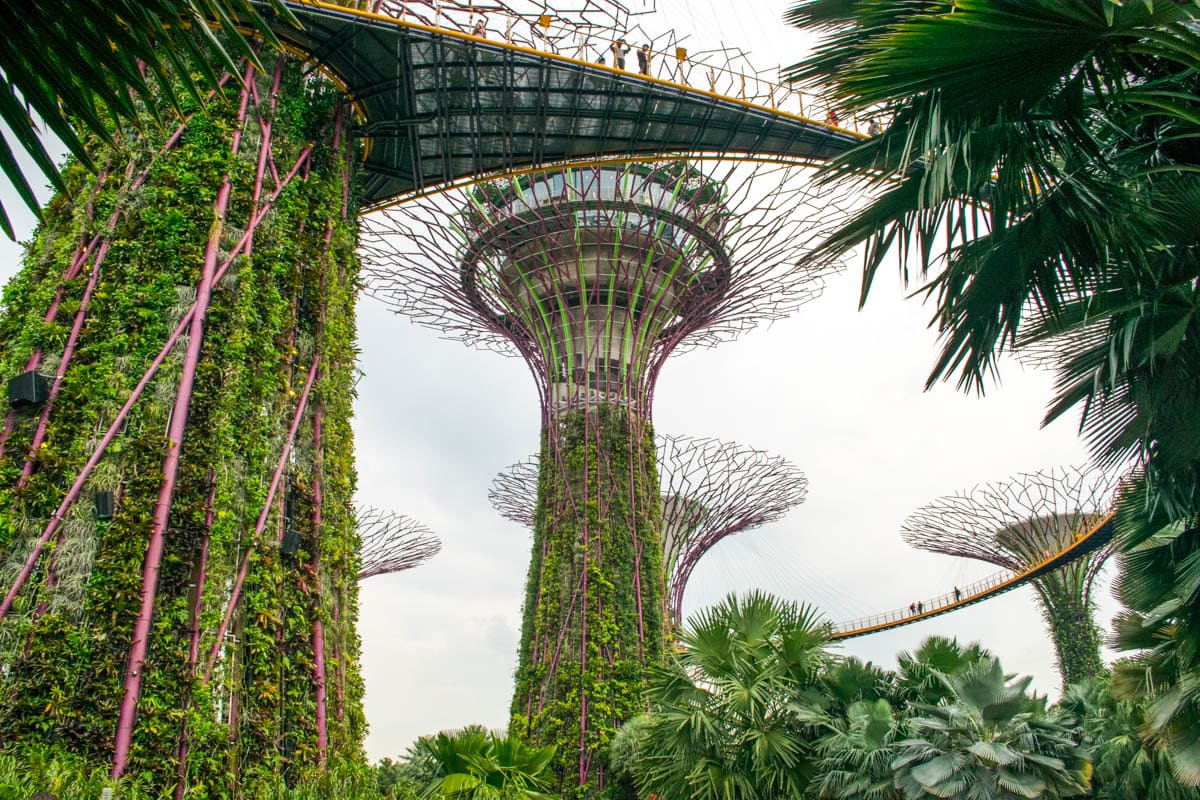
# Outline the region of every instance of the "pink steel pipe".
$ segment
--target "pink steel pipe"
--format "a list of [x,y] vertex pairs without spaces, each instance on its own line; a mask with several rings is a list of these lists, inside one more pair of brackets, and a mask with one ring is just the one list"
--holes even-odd
[[274,498],[286,467],[296,434],[303,417],[319,365],[319,358],[314,357],[304,389],[299,399],[297,409],[275,469],[273,477],[250,543],[242,557],[221,624],[218,629],[215,640],[207,658],[201,683],[207,684],[209,680],[225,636],[240,598],[240,593],[248,573],[249,559],[255,545],[264,531]]
[[319,403],[313,411],[313,440],[315,456],[313,483],[313,552],[312,571],[316,585],[315,603],[316,609],[312,632],[312,644],[314,652],[314,665],[318,759],[320,768],[325,769],[327,764],[328,732],[325,650],[323,624],[320,617],[320,561],[319,550],[323,526],[323,515],[322,511],[323,493],[321,477],[322,460],[323,408]]
[[[205,328],[205,321],[218,266],[219,247],[232,188],[232,176],[226,171],[216,201],[214,219],[205,253],[202,275],[192,316],[187,347],[168,432],[167,452],[162,465],[162,483],[158,497],[143,571],[141,604],[135,623],[125,676],[123,696],[118,717],[111,777],[115,780],[123,775],[131,745],[145,659],[148,649],[151,625],[165,541],[190,406]],[[235,130],[229,147],[235,156],[239,150],[250,93],[243,87]],[[249,84],[253,76],[253,67],[247,67],[243,84]]]
[[[124,423],[129,413],[172,350],[178,339],[189,326],[196,308],[194,304],[184,315],[119,412],[55,512],[0,606],[0,622],[4,619],[18,593],[31,574],[45,546],[59,528],[67,510],[76,499],[83,486]],[[269,200],[254,218],[226,261],[222,264],[215,277],[218,282],[248,242],[276,199],[310,156],[313,148],[311,143],[300,154],[283,181],[272,194]]]
[[[196,577],[190,622],[191,626],[189,648],[189,675],[194,679],[199,650],[200,617],[201,613],[207,562],[210,549],[217,486],[214,470],[209,470],[210,489],[206,504],[203,541],[197,564]],[[187,767],[189,751],[188,721],[187,714],[191,705],[190,700],[185,699],[183,708],[184,714],[180,729],[180,740],[177,753],[177,780],[174,796],[175,800],[184,800],[187,777]]]
[[65,373],[73,356],[86,316],[89,304],[95,289],[101,271],[101,267],[109,247],[110,240],[105,239],[96,255],[92,271],[82,297],[55,376],[42,409],[36,429],[17,484],[18,489],[23,488],[32,474],[37,452],[45,440],[50,415],[53,403],[61,389]]

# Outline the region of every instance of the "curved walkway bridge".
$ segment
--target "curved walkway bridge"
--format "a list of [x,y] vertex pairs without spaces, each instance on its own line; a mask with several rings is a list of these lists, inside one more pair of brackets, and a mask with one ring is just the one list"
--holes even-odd
[[1112,540],[1115,528],[1111,513],[1089,529],[1080,533],[1063,548],[1028,566],[1025,570],[1017,572],[1006,570],[942,595],[921,601],[922,611],[913,614],[908,607],[833,625],[833,640],[844,640],[904,626],[954,611],[1015,589],[1039,577],[1062,567],[1078,558],[1104,547]]
[[735,156],[792,163],[817,163],[861,140],[854,133],[775,108],[675,82],[448,29],[318,2],[286,3],[304,26],[301,31],[278,19],[273,26],[283,44],[339,83],[359,113],[358,136],[365,146],[362,183],[366,208],[378,207],[433,190],[557,162],[665,156]]

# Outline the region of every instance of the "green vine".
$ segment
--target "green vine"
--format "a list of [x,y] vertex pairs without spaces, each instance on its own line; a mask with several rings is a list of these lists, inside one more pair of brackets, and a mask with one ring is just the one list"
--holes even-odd
[[[660,661],[663,649],[663,582],[659,541],[661,511],[651,425],[620,406],[602,405],[588,410],[568,412],[544,433],[533,551],[525,603],[525,613],[510,732],[540,745],[559,744],[555,765],[563,796],[588,796],[604,785],[602,752],[621,724],[644,710],[645,671]],[[583,786],[579,781],[581,749],[587,775]]]
[[[122,130],[115,145],[95,147],[100,176],[67,166],[67,191],[53,198],[0,307],[0,375],[15,376],[38,349],[47,375],[58,364],[99,248],[93,247],[82,273],[61,286],[62,302],[51,321],[43,321],[78,246],[97,234],[108,243],[100,278],[27,484],[17,486],[40,410],[16,417],[0,463],[0,569],[6,589],[101,435],[195,297],[222,177],[228,173],[233,190],[219,249],[223,261],[251,221],[263,115],[272,125],[271,151],[280,179],[310,141],[317,143],[306,167],[279,196],[254,234],[252,252],[238,256],[212,293],[162,564],[129,770],[161,793],[178,780],[180,744],[186,739],[188,798],[277,797],[279,785],[313,781],[320,771],[315,721],[313,621],[324,620],[331,699],[337,668],[342,707],[329,713],[329,768],[361,766],[364,726],[356,633],[356,535],[351,500],[355,484],[351,414],[357,280],[355,196],[343,214],[344,177],[353,156],[345,142],[333,144],[339,96],[286,62],[277,105],[271,109],[271,74],[256,77],[262,107],[251,105],[239,153],[230,154],[240,99],[233,81],[224,100],[191,117],[177,146],[163,148],[171,132],[147,123],[142,137]],[[109,763],[132,630],[142,594],[142,570],[165,454],[175,444],[164,439],[185,350],[183,342],[175,347],[84,490],[0,628],[0,657],[7,668],[0,683],[0,734],[7,745],[51,741],[99,766]],[[312,359],[322,364],[284,484],[302,546],[297,558],[283,556],[276,543],[285,520],[283,487],[272,505],[261,542],[251,536]],[[249,577],[227,640],[215,640],[239,560],[250,549]],[[114,490],[118,505],[111,521],[97,520],[90,507],[94,490]],[[199,666],[189,661],[193,603],[201,574]],[[321,541],[314,540],[311,486],[319,467],[323,486]],[[311,415],[319,403],[325,421],[321,458],[312,457]],[[203,661],[215,645],[219,654],[211,682],[202,682]],[[316,549],[321,553],[319,570],[305,569]],[[215,483],[212,527],[205,524]],[[274,189],[274,176],[266,175],[264,196]]]

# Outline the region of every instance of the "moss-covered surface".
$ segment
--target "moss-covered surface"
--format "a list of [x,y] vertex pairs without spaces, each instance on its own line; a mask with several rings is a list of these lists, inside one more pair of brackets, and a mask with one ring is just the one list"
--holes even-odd
[[1089,592],[1072,592],[1062,587],[1042,581],[1037,584],[1044,618],[1054,645],[1060,674],[1064,688],[1090,678],[1094,678],[1104,673],[1106,668],[1100,654],[1104,636],[1094,619],[1094,609]]
[[[270,120],[271,138],[259,208],[310,141],[317,143],[310,159],[281,193],[253,234],[251,253],[238,256],[213,291],[170,518],[129,769],[160,791],[176,783],[180,740],[187,735],[189,797],[258,796],[258,787],[299,780],[317,768],[312,627],[317,616],[326,622],[326,661],[343,676],[342,707],[329,713],[331,761],[358,762],[364,726],[357,664],[355,531],[351,500],[355,479],[350,426],[356,283],[354,196],[343,202],[349,155],[345,141],[335,145],[338,96],[287,63],[276,100],[271,97],[272,75],[257,77],[259,103],[251,96],[239,152],[231,155],[241,92],[233,80],[207,114],[193,113],[177,146],[163,149],[173,125],[121,132],[115,146],[96,145],[100,179],[75,166],[65,172],[69,191],[54,198],[27,251],[22,270],[5,290],[0,325],[0,377],[17,375],[37,349],[44,352],[39,371],[53,376],[101,246],[108,243],[78,344],[50,413],[45,446],[36,452],[34,473],[25,486],[17,487],[37,420],[33,413],[16,416],[0,462],[0,581],[6,591],[63,495],[194,297],[210,232],[218,230],[222,263],[251,224],[264,120]],[[101,765],[109,762],[133,624],[142,595],[142,569],[166,452],[179,444],[164,437],[183,361],[185,335],[139,401],[0,628],[0,735],[7,742],[50,740]],[[209,685],[203,684],[189,658],[194,592],[201,581],[199,661],[212,649],[233,574],[250,548],[250,578]],[[315,356],[323,365],[262,542],[251,537],[309,368]],[[303,543],[298,557],[284,557],[277,546],[286,507]],[[96,519],[91,498],[98,489],[116,492],[116,513],[110,522]],[[76,248],[100,234],[80,275],[62,284]],[[214,217],[216,195],[227,172],[233,191],[223,226]],[[311,488],[318,468],[322,485],[322,525],[316,540]],[[319,453],[313,444],[312,414],[324,418]],[[42,320],[61,284],[63,301],[52,320]],[[205,523],[212,493],[212,526]]]
[[540,745],[558,744],[557,767],[565,797],[594,795],[604,784],[603,753],[611,737],[623,722],[644,711],[645,670],[661,660],[664,644],[658,479],[652,429],[622,406],[600,405],[587,410],[570,411],[553,420],[544,434],[533,547],[510,732]]

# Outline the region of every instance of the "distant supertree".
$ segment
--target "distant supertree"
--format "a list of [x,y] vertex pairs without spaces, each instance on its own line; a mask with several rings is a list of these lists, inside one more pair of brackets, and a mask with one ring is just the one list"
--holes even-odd
[[[681,623],[683,598],[687,583],[696,564],[715,544],[725,538],[777,520],[806,499],[807,480],[801,471],[784,459],[765,452],[714,439],[658,435],[657,439],[663,522],[662,526],[663,568],[665,573],[667,612],[675,628]],[[536,456],[513,465],[496,476],[489,491],[489,499],[503,517],[532,529],[535,523],[539,463]]]
[[[906,542],[921,549],[985,561],[1020,573],[1060,550],[1095,523],[1110,509],[1117,481],[1100,473],[1069,467],[1019,475],[1011,481],[986,484],[966,493],[938,498],[906,519],[901,532]],[[1111,544],[1034,580],[1046,622],[1053,640],[1064,686],[1097,674],[1104,669],[1100,653],[1102,635],[1094,620],[1093,582],[1114,548]]]
[[357,524],[361,545],[361,563],[358,573],[359,581],[378,575],[400,572],[419,566],[440,553],[441,543],[429,528],[412,518],[376,508],[364,507],[357,511]]
[[389,210],[366,225],[362,251],[369,292],[416,320],[473,345],[521,355],[532,370],[541,401],[542,431],[538,503],[511,730],[540,744],[558,743],[561,790],[574,793],[603,786],[603,769],[592,759],[620,724],[643,709],[644,669],[660,659],[664,644],[661,508],[650,419],[654,388],[667,356],[684,348],[716,344],[764,321],[783,317],[820,292],[819,269],[797,266],[810,245],[837,216],[801,168],[715,162],[705,168],[681,161],[564,167],[473,187]]

